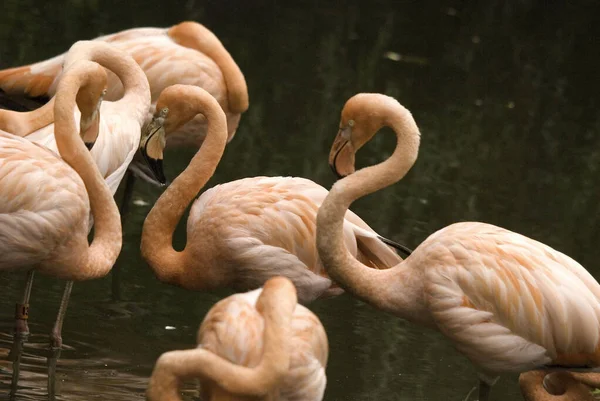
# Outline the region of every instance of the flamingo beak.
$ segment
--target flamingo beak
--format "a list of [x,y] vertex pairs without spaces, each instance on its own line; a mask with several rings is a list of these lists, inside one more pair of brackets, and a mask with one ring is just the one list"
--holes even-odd
[[329,156],[329,165],[333,172],[339,179],[351,174],[355,171],[354,165],[355,159],[355,153],[354,148],[350,139],[351,131],[351,126],[340,128],[332,145]]
[[154,118],[151,122],[144,127],[142,131],[142,139],[140,143],[140,152],[149,169],[152,176],[160,185],[165,185],[167,181],[163,169],[163,150],[166,145],[166,135],[164,129],[164,117],[160,116]]
[[[86,147],[90,150],[92,149],[97,139],[99,134],[100,120],[100,112],[99,108],[95,110],[89,122],[81,121],[80,125],[82,129],[80,135]],[[88,127],[84,129],[83,127]]]

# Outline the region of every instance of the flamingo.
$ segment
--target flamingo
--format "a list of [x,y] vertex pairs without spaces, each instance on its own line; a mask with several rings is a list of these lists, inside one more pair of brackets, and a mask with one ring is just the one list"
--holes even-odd
[[[104,42],[79,41],[72,46],[63,61],[66,68],[77,60],[85,59],[96,61],[104,67],[113,71],[123,83],[125,95],[117,101],[112,102],[104,101],[101,106],[99,124],[91,124],[95,117],[94,113],[87,117],[81,116],[80,129],[82,138],[89,149],[101,173],[105,178],[113,195],[116,191],[139,146],[141,129],[147,117],[150,106],[150,91],[148,82],[143,72],[133,59],[125,53]],[[24,113],[0,110],[0,129],[4,129],[56,151],[54,115],[52,111],[54,99],[37,110]],[[158,178],[164,182],[161,153],[152,154],[146,159]],[[29,275],[24,298],[28,298],[28,288],[32,286],[33,275]],[[65,292],[69,291],[73,283],[68,283]],[[79,110],[75,110],[76,119],[80,114]],[[21,330],[18,322],[17,331]]]
[[[249,105],[247,85],[243,74],[234,60],[213,32],[202,25],[192,21],[185,21],[168,28],[134,28],[96,38],[93,42],[107,42],[116,48],[130,55],[140,66],[146,75],[150,85],[152,97],[152,108],[150,112],[154,114],[157,99],[164,89],[174,84],[186,84],[202,87],[215,97],[225,112],[228,124],[228,140],[232,139],[237,129],[242,113],[246,111]],[[65,59],[66,52],[50,59],[29,65],[0,70],[0,88],[10,94],[26,95],[34,97],[54,95],[60,78],[61,66]],[[180,127],[169,136],[169,144],[199,147],[206,133],[206,122],[203,116],[199,115]],[[125,93],[119,79],[109,71],[108,92],[105,99],[113,101],[118,99]]]
[[[342,292],[324,273],[315,246],[315,218],[318,207],[328,192],[324,188],[307,179],[292,177],[255,177],[242,179],[213,187],[205,192],[193,203],[187,223],[187,244],[181,253],[173,249],[172,241],[173,233],[185,209],[213,174],[223,154],[227,138],[225,115],[216,100],[205,91],[195,86],[175,85],[164,90],[157,103],[160,118],[165,118],[163,127],[154,121],[147,126],[155,128],[150,141],[158,141],[201,112],[208,121],[207,135],[203,144],[188,166],[161,195],[147,216],[143,226],[141,242],[142,257],[148,262],[159,280],[193,290],[206,290],[222,287],[229,287],[240,291],[258,288],[269,278],[275,275],[285,276],[294,281],[300,302],[307,303],[319,297],[336,295]],[[344,239],[354,255],[370,266],[383,268],[399,262],[401,258],[379,238],[375,232],[355,214],[349,211],[344,218]]]
[[[493,225],[477,222],[456,223],[434,233],[418,246],[408,258],[390,269],[382,270],[370,269],[347,250],[342,237],[344,213],[354,200],[392,184],[404,177],[417,159],[420,140],[419,130],[410,112],[392,98],[379,94],[359,94],[348,100],[342,111],[339,131],[332,146],[329,158],[331,167],[344,178],[335,183],[320,208],[317,217],[317,248],[326,271],[333,280],[351,294],[377,308],[413,322],[440,331],[480,369],[479,400],[486,401],[491,386],[500,372],[521,372],[535,368],[559,365],[565,368],[600,366],[600,285],[582,266],[569,257],[535,240]],[[393,155],[382,163],[354,172],[354,154],[384,126],[392,128],[397,136],[397,145]]]
[[[74,114],[77,119],[81,114],[80,127],[81,136],[105,179],[113,195],[116,191],[139,146],[141,128],[148,115],[150,104],[150,91],[147,79],[135,61],[125,53],[104,42],[80,41],[72,46],[64,59],[65,69],[78,60],[92,60],[115,72],[122,81],[126,93],[120,100],[113,102],[103,102],[100,108],[87,116],[83,115],[75,108]],[[56,152],[58,149],[55,137],[56,129],[54,112],[55,106],[54,99],[38,110],[27,113],[17,113],[0,109],[0,128],[13,129],[15,133]],[[34,275],[28,274],[22,303],[17,305],[16,324],[16,337],[21,338],[28,335],[28,329],[18,311],[27,306]],[[162,176],[161,153],[147,159],[155,162],[157,176]],[[64,290],[63,301],[66,308],[72,287],[73,282],[68,282]]]
[[525,401],[592,401],[596,400],[592,395],[590,391],[590,387],[596,388],[600,387],[600,376],[597,374],[575,374],[568,372],[547,372],[539,370],[535,370],[520,374],[519,383]]
[[168,352],[161,355],[155,365],[147,391],[148,401],[172,401],[181,400],[178,388],[183,379],[201,378],[202,400],[240,400],[254,399],[278,401],[321,401],[327,384],[325,371],[328,355],[328,343],[326,333],[318,317],[302,305],[298,305],[295,288],[291,281],[283,277],[272,277],[264,283],[264,287],[245,293],[235,294],[218,302],[207,314],[200,327],[197,338],[198,345],[196,349]]
[[[0,130],[0,264],[3,270],[28,270],[28,282],[24,301],[18,311],[21,329],[27,331],[28,302],[34,270],[71,282],[102,277],[108,273],[114,264],[122,246],[121,224],[117,206],[107,185],[80,137],[74,119],[74,110],[77,103],[85,120],[95,114],[93,125],[100,125],[99,106],[107,80],[106,73],[98,64],[82,60],[71,64],[58,86],[54,108],[56,143],[60,157],[49,149]],[[62,344],[61,330],[71,285],[67,284],[60,306],[58,316],[50,336],[52,355],[49,361],[49,393],[53,394],[56,363]],[[95,221],[94,240],[88,245],[88,234],[90,230],[90,211]],[[13,391],[17,389],[18,369],[18,356],[13,373]],[[15,348],[20,351],[22,344]]]

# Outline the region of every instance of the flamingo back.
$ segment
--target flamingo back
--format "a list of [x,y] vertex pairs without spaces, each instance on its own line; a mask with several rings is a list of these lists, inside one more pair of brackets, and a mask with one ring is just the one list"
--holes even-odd
[[[198,335],[198,345],[236,364],[251,367],[258,365],[262,356],[263,342],[264,319],[254,307],[262,289],[258,289],[247,293],[233,295],[217,303],[209,312],[202,323]],[[318,318],[304,306],[296,305],[292,320],[292,335],[290,342],[292,352],[289,370],[279,391],[278,401],[320,401],[323,397],[326,384],[325,368],[327,363],[328,343],[325,331]],[[205,400],[211,383],[202,383]]]
[[89,200],[82,180],[74,170],[51,151],[19,137],[0,131],[0,266],[5,270],[29,269],[36,265],[41,264],[62,246],[73,236],[80,234],[85,238],[88,232],[88,216],[90,212]]
[[492,372],[509,371],[522,371],[543,365],[586,367],[600,366],[600,286],[582,266],[567,256],[539,242],[508,230],[482,223],[459,223],[447,227],[430,236],[419,248],[425,251],[414,254],[416,263],[431,267],[426,270],[425,291],[428,305],[434,319],[442,332],[454,339],[458,348],[477,364]]
[[[130,55],[140,66],[146,75],[150,84],[152,103],[148,116],[154,114],[157,100],[161,92],[167,87],[174,84],[187,84],[201,87],[210,93],[219,103],[226,113],[230,140],[234,135],[240,120],[240,113],[229,113],[227,94],[227,87],[221,70],[211,58],[196,50],[180,45],[168,35],[168,28],[135,28],[99,37],[93,40],[105,41]],[[65,53],[50,59],[29,65],[0,71],[0,88],[11,94],[25,94],[33,97],[46,95],[53,96],[60,78]],[[206,121],[205,116],[199,115],[169,135],[167,145],[189,145],[200,146],[206,134]],[[107,69],[108,76],[106,100],[115,101],[123,97],[123,86],[115,74]]]
[[[298,297],[303,303],[318,297],[332,286],[319,257],[316,247],[316,214],[321,203],[327,194],[327,190],[310,180],[293,177],[252,177],[218,185],[206,191],[193,203],[188,222],[188,244],[201,243],[209,237],[220,254],[219,262],[215,269],[231,269],[230,274],[239,284],[239,288],[257,288],[271,276],[279,274],[292,279],[298,290]],[[375,232],[355,214],[348,210],[344,224],[344,240],[350,253],[371,267],[386,268],[398,263],[402,260],[395,252],[377,238]],[[206,251],[205,247],[193,248],[198,254]],[[306,290],[312,293],[308,300]],[[334,285],[338,294],[342,291]],[[199,256],[197,260],[206,260]]]

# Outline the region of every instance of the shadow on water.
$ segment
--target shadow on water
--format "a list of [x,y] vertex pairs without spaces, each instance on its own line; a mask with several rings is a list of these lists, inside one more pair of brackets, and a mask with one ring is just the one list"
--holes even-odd
[[[419,161],[402,183],[358,201],[352,208],[381,234],[413,248],[435,230],[457,221],[474,220],[490,222],[533,237],[576,258],[597,277],[600,235],[597,170],[600,163],[600,90],[597,77],[599,27],[593,20],[600,6],[593,2],[554,4],[533,1],[443,2],[349,1],[328,5],[314,1],[292,2],[260,1],[255,2],[174,0],[167,4],[151,1],[47,0],[43,6],[35,0],[5,0],[0,18],[0,68],[45,59],[66,50],[72,42],[136,26],[168,26],[188,18],[204,23],[219,36],[247,76],[251,105],[209,186],[254,175],[295,175],[309,178],[329,188],[334,180],[325,161],[346,99],[358,91],[382,92],[396,97],[412,111],[423,132]],[[123,251],[118,262],[123,269],[123,304],[109,304],[110,278],[75,285],[63,332],[65,347],[59,362],[58,399],[140,399],[157,356],[167,350],[193,347],[197,328],[207,310],[228,291],[216,294],[194,293],[158,283],[139,256],[139,241],[143,220],[160,191],[139,183],[125,231]],[[441,335],[418,328],[345,296],[312,304],[327,329],[331,346],[326,401],[462,399],[476,382],[473,368]],[[45,399],[45,348],[64,284],[38,275],[33,288],[30,316],[31,337],[26,347],[18,400]],[[14,302],[19,298],[25,274],[1,274],[0,318],[6,323],[0,335],[0,392],[7,388],[11,370],[8,358]],[[393,137],[381,134],[358,155],[359,165],[371,164],[391,154]],[[493,389],[492,400],[519,399],[515,375],[506,375]],[[170,152],[164,158],[170,179],[185,167],[190,151]],[[177,230],[176,247],[186,240],[183,223]]]

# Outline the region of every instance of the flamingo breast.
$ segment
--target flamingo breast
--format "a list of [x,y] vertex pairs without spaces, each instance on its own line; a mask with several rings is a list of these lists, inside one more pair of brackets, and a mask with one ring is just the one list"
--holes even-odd
[[89,224],[88,216],[90,212],[89,201],[85,187],[78,174],[55,154],[49,150],[18,137],[0,131],[0,265],[6,269],[31,268],[32,265],[43,262],[56,249],[74,235],[87,235]]

